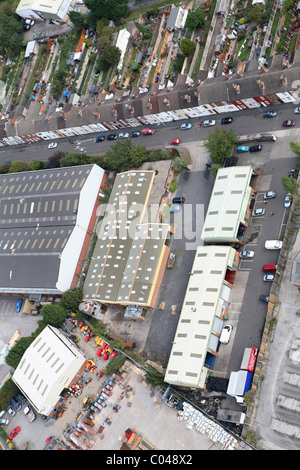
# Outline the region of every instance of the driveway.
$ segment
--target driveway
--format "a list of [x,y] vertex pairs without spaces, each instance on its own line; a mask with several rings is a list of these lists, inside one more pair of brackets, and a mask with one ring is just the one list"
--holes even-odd
[[174,269],[165,269],[165,272],[156,307],[151,313],[151,323],[144,350],[150,359],[159,361],[166,367],[168,360],[177,326],[189,279],[189,275],[193,264],[197,246],[204,244],[200,238],[202,231],[205,214],[208,206],[214,181],[213,178],[206,179],[204,169],[209,157],[200,143],[194,143],[186,145],[192,158],[191,170],[188,181],[185,180],[182,173],[179,178],[177,192],[169,195],[169,204],[175,196],[183,196],[186,200],[180,212],[171,217],[171,223],[174,222],[175,232],[171,250],[177,254]]

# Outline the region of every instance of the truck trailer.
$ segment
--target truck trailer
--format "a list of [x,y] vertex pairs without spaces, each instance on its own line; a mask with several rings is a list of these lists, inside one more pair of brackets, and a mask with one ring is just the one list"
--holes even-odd
[[227,394],[233,397],[235,397],[237,402],[244,405],[243,396],[250,390],[251,386],[253,375],[252,373],[246,370],[240,370],[236,372],[231,372],[227,389]]
[[246,370],[252,373],[254,373],[256,363],[258,354],[258,348],[254,347],[250,348],[245,348],[240,368],[242,370]]

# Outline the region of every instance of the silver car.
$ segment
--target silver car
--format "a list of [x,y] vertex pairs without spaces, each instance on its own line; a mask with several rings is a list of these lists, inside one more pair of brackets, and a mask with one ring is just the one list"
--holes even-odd
[[275,277],[275,275],[273,274],[266,274],[265,276],[264,274],[263,281],[272,282],[273,282],[273,281]]
[[254,251],[244,251],[242,252],[241,253],[241,257],[244,258],[253,258],[255,253]]
[[217,123],[216,122],[215,120],[205,120],[203,123],[203,127],[208,127],[213,126]]
[[127,138],[129,137],[129,133],[120,133],[118,137],[120,138],[118,139]]
[[269,191],[264,194],[264,198],[265,200],[268,199],[275,198],[276,196],[276,192],[272,191]]

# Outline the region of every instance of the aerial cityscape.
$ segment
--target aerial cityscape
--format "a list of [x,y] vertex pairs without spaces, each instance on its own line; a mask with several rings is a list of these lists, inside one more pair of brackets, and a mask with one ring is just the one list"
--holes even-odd
[[[300,164],[300,6],[299,0],[59,0],[3,1],[0,6],[0,352],[0,450],[101,450],[108,464],[140,467],[144,464],[195,464],[194,452],[206,450],[300,450],[300,363],[300,188],[298,183]],[[147,454],[123,454],[124,450],[148,450]]]

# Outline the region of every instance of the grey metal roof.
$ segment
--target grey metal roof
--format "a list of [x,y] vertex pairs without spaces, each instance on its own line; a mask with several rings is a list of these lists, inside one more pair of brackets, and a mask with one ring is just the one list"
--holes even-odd
[[81,190],[93,166],[92,164],[83,166],[6,174],[0,175],[0,292],[20,292],[30,289],[56,289],[56,283],[60,266],[60,256],[64,249],[75,226],[80,195]]
[[97,241],[84,285],[84,300],[97,300],[104,303],[137,304],[147,304],[157,267],[162,247],[169,232],[169,224],[142,223],[143,219],[148,216],[147,205],[151,200],[150,195],[155,175],[154,171],[135,170],[118,174],[116,178],[106,212],[100,227]]

